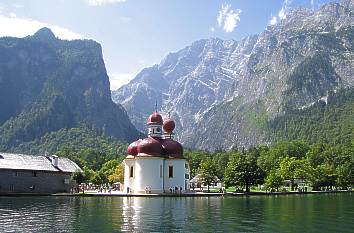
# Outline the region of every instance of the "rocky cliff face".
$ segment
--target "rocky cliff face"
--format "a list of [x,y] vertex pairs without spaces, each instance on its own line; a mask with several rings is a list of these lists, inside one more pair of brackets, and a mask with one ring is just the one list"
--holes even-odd
[[139,134],[131,123],[123,107],[112,102],[109,87],[109,83],[102,57],[102,52],[99,44],[90,40],[80,40],[66,41],[57,39],[49,29],[43,28],[34,35],[23,38],[14,38],[8,37],[0,38],[0,131],[1,138],[0,143],[2,149],[6,150],[21,143],[34,140],[48,133],[64,128],[76,127],[84,125],[92,129],[100,131],[107,135],[116,137],[121,140],[134,140]]
[[249,146],[270,141],[267,135],[267,122],[275,117],[293,109],[305,108],[327,95],[331,91],[343,88],[354,88],[354,5],[352,0],[325,5],[316,12],[304,9],[298,9],[288,14],[286,18],[274,26],[268,26],[263,33],[237,41],[226,41],[218,39],[200,40],[176,53],[170,54],[158,65],[144,70],[132,81],[113,93],[113,99],[124,106],[138,129],[143,130],[144,119],[152,111],[156,99],[163,112],[171,112],[177,123],[179,131],[179,138],[186,146],[214,150],[219,148],[228,149],[234,146]]

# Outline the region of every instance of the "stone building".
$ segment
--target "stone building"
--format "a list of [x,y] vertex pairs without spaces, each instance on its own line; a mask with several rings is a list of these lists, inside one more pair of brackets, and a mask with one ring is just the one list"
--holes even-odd
[[15,193],[27,194],[31,193],[36,194],[49,194],[65,192],[70,192],[72,185],[70,179],[72,174],[76,171],[82,171],[78,165],[69,159],[55,156],[37,156],[17,154],[3,153],[0,152],[0,194],[17,194]]
[[173,139],[175,124],[173,120],[169,117],[163,120],[161,115],[154,111],[149,117],[147,121],[148,133],[148,137],[144,139],[141,139],[130,144],[127,150],[127,155],[124,161],[125,170],[124,173],[124,191],[127,193],[165,193],[174,192],[177,188],[179,193],[184,192],[189,189],[189,166],[186,160],[183,156],[183,149],[182,145]]

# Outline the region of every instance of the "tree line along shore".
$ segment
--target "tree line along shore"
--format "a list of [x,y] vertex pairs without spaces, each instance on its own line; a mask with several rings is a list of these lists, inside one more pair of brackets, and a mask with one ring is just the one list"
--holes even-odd
[[[299,189],[299,182],[311,187],[312,191],[337,190],[351,190],[354,185],[354,140],[343,144],[333,145],[319,143],[310,145],[302,141],[284,141],[270,145],[262,145],[246,149],[235,149],[231,151],[222,151],[210,152],[198,150],[192,150],[186,151],[184,155],[189,163],[191,172],[191,178],[199,174],[202,185],[207,186],[209,191],[220,191],[213,189],[209,190],[209,186],[216,182],[216,178],[221,181],[228,192],[264,192],[297,191],[311,191],[307,190]],[[92,149],[87,149],[72,153],[63,153],[69,150],[59,151],[59,154],[66,154],[83,168],[83,174],[74,174],[74,178],[79,182],[90,183],[101,186],[108,186],[111,184],[123,181],[123,167],[121,163],[124,158],[122,154],[123,150],[115,151],[116,155],[108,155],[103,151],[99,151]]]

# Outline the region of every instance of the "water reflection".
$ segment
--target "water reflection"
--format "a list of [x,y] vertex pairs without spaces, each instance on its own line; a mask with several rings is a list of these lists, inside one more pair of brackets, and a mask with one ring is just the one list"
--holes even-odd
[[279,232],[351,232],[353,227],[354,209],[353,194],[312,195],[259,197],[166,197],[137,198],[129,197],[20,197],[14,198],[0,197],[0,232],[147,232]]
[[0,232],[52,232],[58,228],[58,232],[65,232],[60,229],[66,229],[67,232],[74,231],[75,228],[69,227],[74,225],[74,218],[72,218],[75,210],[71,208],[72,200],[65,200],[53,198],[49,199],[37,198],[0,198]]

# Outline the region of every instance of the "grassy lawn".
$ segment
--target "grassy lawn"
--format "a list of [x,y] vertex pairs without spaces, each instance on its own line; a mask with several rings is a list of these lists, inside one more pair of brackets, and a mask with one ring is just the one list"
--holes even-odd
[[[250,191],[253,192],[266,192],[263,190],[261,190],[257,187],[251,187]],[[228,192],[236,192],[236,187],[230,187],[225,190]]]
[[[211,193],[219,193],[220,190],[217,188],[210,188],[209,191]],[[207,192],[207,188],[206,187],[203,191],[203,192]]]

